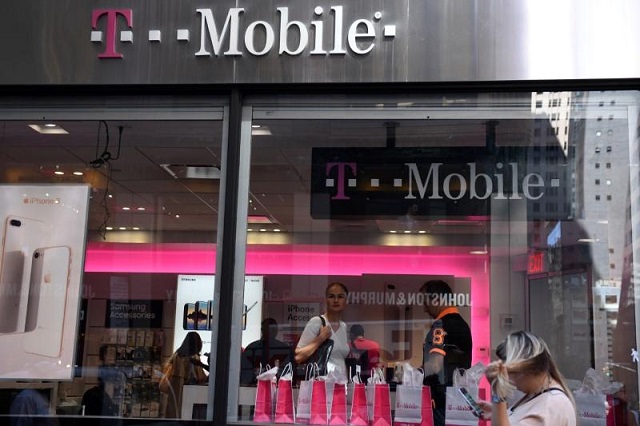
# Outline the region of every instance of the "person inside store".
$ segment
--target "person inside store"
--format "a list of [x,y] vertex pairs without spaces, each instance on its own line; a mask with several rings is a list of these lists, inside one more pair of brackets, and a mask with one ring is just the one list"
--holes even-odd
[[325,289],[325,312],[323,316],[326,325],[322,327],[322,321],[319,316],[312,317],[306,324],[295,350],[295,362],[302,365],[309,359],[326,339],[333,339],[333,347],[327,365],[327,372],[338,370],[339,374],[347,375],[345,360],[350,350],[347,332],[347,325],[342,319],[343,313],[347,305],[348,289],[342,282],[332,282]]
[[[484,419],[491,420],[492,426],[537,425],[576,426],[576,408],[572,395],[558,367],[545,342],[539,337],[530,332],[518,331],[510,334],[498,347],[496,353],[499,359],[488,366],[485,372],[485,376],[491,385],[492,401],[479,401],[479,405],[484,409]],[[507,407],[507,399],[516,388],[525,395],[511,406]]]
[[443,280],[429,280],[421,286],[420,291],[425,294],[425,311],[434,320],[424,342],[423,353],[424,384],[430,386],[434,406],[433,413],[435,426],[443,426],[445,422],[446,388],[453,385],[453,373],[458,369],[466,370],[471,367],[472,349],[472,339],[470,327],[460,314],[456,306],[451,305],[454,299],[452,288]]
[[[200,356],[203,345],[200,335],[196,331],[191,331],[185,337],[181,345],[171,356],[164,366],[163,371],[163,380],[165,377],[168,384],[166,391],[168,398],[165,415],[166,418],[179,418],[181,412],[183,389],[183,385],[202,385],[207,383],[207,375],[203,366]],[[161,379],[161,391],[163,390],[162,381]]]
[[[361,378],[365,380],[370,376],[371,370],[375,368],[380,361],[380,354],[381,350],[378,342],[365,338],[365,332],[364,327],[360,324],[354,324],[349,328],[350,352],[347,361],[347,367],[360,366],[361,370]],[[353,376],[355,372],[352,371],[348,373]]]
[[50,408],[49,400],[44,390],[36,389],[25,389],[20,391],[10,405],[9,413],[11,416],[10,426],[53,426],[54,422]]
[[285,365],[293,360],[292,347],[286,343],[277,339],[278,331],[278,322],[273,318],[265,318],[261,324],[261,338],[249,344],[242,353],[241,360],[241,368],[240,383],[243,385],[254,385],[258,382],[256,378],[260,371],[270,367],[279,366],[281,370]]
[[[112,398],[106,390],[106,381],[113,381],[114,377],[118,374],[117,370],[110,371],[110,369],[106,364],[106,354],[108,349],[108,345],[102,345],[99,350],[99,356],[100,364],[98,372],[98,384],[84,392],[82,399],[82,406],[84,406],[84,414],[91,416],[115,416],[119,415],[118,406],[114,404]],[[122,378],[121,383],[124,383],[124,378]]]

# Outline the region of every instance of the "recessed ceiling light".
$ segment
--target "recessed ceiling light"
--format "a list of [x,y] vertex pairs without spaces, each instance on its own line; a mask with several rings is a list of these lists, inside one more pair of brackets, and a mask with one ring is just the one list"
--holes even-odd
[[268,230],[264,228],[262,228],[258,230],[261,232],[265,232]]
[[55,173],[53,174],[60,175],[64,175],[64,172],[59,170],[57,170],[53,172]]
[[122,211],[123,210],[127,211],[130,210],[130,207],[122,207]]
[[145,211],[145,208],[143,207],[138,207],[137,210],[140,211]]
[[48,123],[44,124],[44,127],[48,128],[52,128],[57,127],[57,125],[53,123]]
[[397,233],[398,232],[394,230],[390,230],[392,231],[388,231],[393,234]]
[[113,230],[113,227],[107,227],[104,229],[109,230]]
[[73,174],[77,176],[82,176],[83,174],[83,172],[79,171],[74,171]]
[[136,230],[140,230],[140,228],[138,227],[134,227],[131,229]]
[[176,218],[180,218],[180,215],[178,214],[175,215]]
[[120,227],[117,229],[121,230],[125,230],[128,228],[124,227]]
[[272,135],[271,131],[270,130],[267,126],[263,126],[259,128],[253,128],[252,131],[252,135],[255,136],[268,136]]
[[252,125],[251,127],[255,129],[262,127],[260,126],[262,125],[256,124],[252,124]]
[[277,228],[273,229],[273,232],[281,232],[281,230]]
[[113,198],[113,195],[112,194],[108,194],[108,198]]
[[61,127],[57,125],[50,126],[51,123],[42,125],[36,124],[29,124],[28,126],[35,131],[41,134],[68,134],[68,131]]
[[485,250],[473,250],[469,252],[471,253],[469,254],[476,255],[485,255],[489,253]]
[[175,179],[221,179],[221,171],[220,167],[213,165],[188,165],[166,164],[159,164],[159,166]]

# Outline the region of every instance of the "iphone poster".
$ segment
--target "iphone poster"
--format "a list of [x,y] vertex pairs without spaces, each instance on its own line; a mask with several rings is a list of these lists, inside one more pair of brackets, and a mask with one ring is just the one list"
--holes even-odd
[[58,185],[0,185],[0,233],[2,241],[0,265],[0,379],[72,380],[85,248],[89,194],[89,186],[82,184],[62,184]]
[[[191,331],[199,332],[203,342],[203,348],[201,354],[210,353],[211,347],[211,330],[215,325],[212,320],[214,316],[213,307],[213,299],[215,275],[178,275],[176,298],[176,310],[173,347],[175,351],[182,343],[186,335]],[[242,320],[242,348],[246,347],[249,343],[260,339],[260,324],[262,320],[263,276],[245,276],[244,302]]]

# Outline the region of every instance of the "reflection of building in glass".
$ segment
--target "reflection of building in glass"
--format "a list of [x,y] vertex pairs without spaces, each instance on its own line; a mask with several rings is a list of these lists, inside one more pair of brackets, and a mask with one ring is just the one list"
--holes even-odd
[[625,101],[619,92],[592,92],[584,96],[579,105],[582,120],[584,124],[583,137],[578,140],[583,162],[576,176],[582,198],[577,211],[577,218],[587,233],[587,238],[582,242],[590,244],[593,258],[593,281],[596,286],[619,285],[621,279],[624,241],[625,208],[629,182],[628,158],[629,154],[629,131]]
[[552,143],[557,143],[561,148],[566,156],[568,156],[569,150],[569,128],[571,116],[572,92],[535,92],[532,96],[532,111],[537,114],[548,116],[548,122],[544,123],[537,122],[534,128],[534,138],[543,140],[548,139]]
[[627,199],[629,180],[628,159],[629,151],[629,123],[627,119],[627,101],[620,92],[590,92],[580,96],[576,103],[577,150],[580,161],[576,176],[578,191],[577,219],[586,233],[578,242],[589,246],[592,258],[593,314],[594,368],[613,376],[618,376],[611,368],[614,362],[613,337],[618,318],[619,297],[622,278]]
[[553,229],[558,229],[559,221],[570,220],[574,217],[573,191],[573,153],[569,145],[569,131],[570,113],[572,102],[571,92],[537,92],[532,94],[531,103],[531,110],[538,118],[534,119],[532,138],[528,155],[528,171],[540,174],[548,181],[556,178],[558,185],[545,189],[545,196],[539,200],[529,203],[528,212],[528,218],[534,222],[531,224],[532,246],[541,249],[549,248],[550,261],[550,266],[556,265],[556,269],[560,267],[560,260],[553,249],[561,246],[560,238],[550,249],[547,241],[549,232]]
[[629,113],[629,106],[637,101],[630,92],[619,92],[596,91],[587,93],[577,92],[574,101],[572,126],[570,136],[576,147],[576,218],[584,232],[576,242],[589,247],[592,265],[591,274],[593,305],[592,317],[593,325],[594,367],[608,374],[614,380],[624,383],[629,402],[638,405],[636,367],[632,362],[629,351],[636,345],[634,275],[630,270],[634,258],[631,246],[637,233],[632,233],[638,210],[637,172],[632,164],[637,163],[637,117]]
[[[626,129],[629,141],[626,151],[628,157],[625,163],[620,163],[620,168],[629,169],[628,179],[629,185],[625,194],[627,198],[621,214],[624,213],[624,222],[619,226],[624,233],[624,244],[620,251],[623,258],[619,307],[612,345],[613,353],[611,365],[614,379],[624,383],[626,391],[626,398],[630,409],[638,410],[639,395],[638,390],[639,386],[637,373],[638,365],[631,353],[638,348],[638,330],[636,322],[638,315],[638,292],[637,277],[640,276],[636,259],[640,259],[640,195],[638,166],[640,157],[639,150],[639,143],[640,119],[636,105],[640,97],[637,92],[626,92],[622,103],[628,112]],[[615,194],[623,194],[616,187]],[[617,95],[617,101],[622,100]]]
[[[554,330],[546,336],[568,376],[579,380],[588,366],[575,361],[589,354],[594,367],[625,383],[626,390],[637,401],[635,366],[631,364],[630,345],[635,345],[635,307],[632,282],[634,274],[629,272],[628,279],[623,278],[623,266],[633,264],[631,253],[633,215],[640,207],[631,205],[627,196],[630,182],[637,185],[637,170],[631,169],[631,181],[628,167],[630,151],[637,158],[637,148],[630,149],[629,141],[630,129],[636,129],[636,117],[628,117],[628,108],[635,100],[623,92],[569,92],[555,93],[540,92],[532,94],[531,109],[539,119],[535,120],[528,157],[528,171],[538,173],[548,178],[559,178],[564,184],[537,202],[530,203],[528,210],[530,237],[530,273],[544,273],[530,278],[531,327],[540,327],[544,335],[544,325],[553,325]],[[638,195],[632,187],[631,203]],[[544,261],[531,263],[532,259],[538,259],[544,254]],[[625,302],[629,307],[621,321]],[[557,213],[557,220],[553,219],[551,212]]]

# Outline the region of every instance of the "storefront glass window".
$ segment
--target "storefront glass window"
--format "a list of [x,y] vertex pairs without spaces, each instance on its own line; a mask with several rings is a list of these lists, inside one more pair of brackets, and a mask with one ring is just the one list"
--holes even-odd
[[[417,368],[422,363],[424,338],[433,321],[421,286],[428,280],[443,280],[453,289],[452,302],[469,325],[473,339],[470,355],[473,365],[494,361],[496,347],[508,333],[522,329],[534,332],[546,341],[573,389],[580,388],[586,375],[594,374],[608,384],[614,415],[626,417],[638,408],[637,343],[635,275],[638,238],[638,92],[600,91],[475,94],[446,94],[424,97],[345,99],[323,98],[253,100],[245,279],[242,302],[234,307],[244,322],[231,358],[232,404],[239,406],[236,420],[251,421],[266,414],[256,408],[256,377],[268,367],[282,367],[295,358],[295,348],[310,338],[302,333],[308,321],[332,308],[326,286],[337,281],[345,286],[337,289],[346,295],[347,305],[338,317],[378,347],[362,372],[378,366],[392,385],[398,381],[397,368],[408,363]],[[618,190],[604,202],[595,181],[616,182]],[[354,350],[342,350],[346,370],[353,364]],[[294,376],[294,406],[298,407],[299,378]],[[612,116],[603,135],[598,116]],[[348,335],[348,343],[357,346],[356,337]]]
[[204,418],[206,412],[207,374],[197,377],[188,369],[174,372],[170,389],[163,391],[158,386],[167,362],[189,332],[197,333],[204,344],[193,357],[207,369],[212,333],[211,301],[213,297],[222,143],[223,107],[190,102],[186,113],[176,100],[167,105],[148,99],[146,108],[122,106],[105,109],[106,100],[97,108],[89,104],[73,109],[74,101],[39,107],[27,103],[20,114],[11,109],[1,114],[0,169],[1,224],[3,236],[1,298],[2,302],[0,415],[26,416],[31,421],[34,414],[57,416],[105,416],[119,418],[165,418],[182,416],[182,402],[189,397],[196,406],[188,418]]

